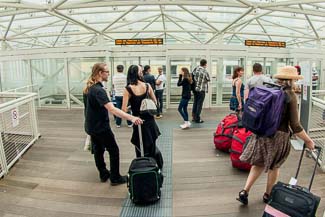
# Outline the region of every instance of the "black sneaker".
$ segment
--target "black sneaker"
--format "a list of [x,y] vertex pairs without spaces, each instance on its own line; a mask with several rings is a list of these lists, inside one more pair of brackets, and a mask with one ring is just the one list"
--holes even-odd
[[127,181],[127,176],[121,176],[117,179],[111,179],[111,185],[114,186],[126,183]]
[[101,182],[106,182],[110,177],[110,171],[106,170],[108,171],[106,171],[102,173],[100,173],[100,178]]
[[197,123],[203,123],[204,121],[200,119],[201,120],[194,121]]

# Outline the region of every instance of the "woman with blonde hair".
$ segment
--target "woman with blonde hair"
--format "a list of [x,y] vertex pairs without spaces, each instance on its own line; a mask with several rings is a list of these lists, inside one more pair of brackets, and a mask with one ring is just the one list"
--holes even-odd
[[[119,166],[120,161],[119,154],[119,149],[109,123],[109,117],[108,112],[127,120],[132,121],[135,125],[142,124],[142,120],[139,118],[128,114],[115,107],[108,97],[104,88],[102,82],[107,82],[109,74],[108,68],[105,63],[95,63],[92,69],[92,72],[83,91],[85,98],[85,103],[86,107],[85,112],[85,131],[90,135],[92,144],[92,149],[94,156],[96,166],[99,172],[100,181],[106,182],[110,177],[111,185],[117,185],[126,183],[126,176],[121,176]],[[106,149],[109,153],[111,170],[109,171],[106,166],[104,159],[104,153]]]
[[191,74],[190,74],[188,69],[186,67],[182,67],[180,71],[179,78],[177,85],[178,86],[182,86],[182,95],[178,108],[178,110],[182,117],[185,123],[179,126],[183,129],[189,128],[191,125],[190,121],[189,121],[187,108],[189,101],[191,97],[191,85],[193,82]]
[[302,127],[299,121],[296,96],[293,90],[295,80],[302,79],[303,77],[297,74],[296,68],[290,66],[286,66],[279,69],[278,73],[273,76],[277,79],[277,83],[281,85],[285,91],[286,95],[286,100],[281,118],[280,126],[274,136],[270,137],[264,137],[253,135],[240,158],[241,161],[250,163],[252,167],[249,174],[244,188],[239,193],[238,200],[245,205],[247,205],[249,192],[252,186],[261,174],[263,171],[268,173],[267,180],[266,190],[263,196],[263,200],[266,204],[268,202],[271,190],[279,175],[279,169],[288,157],[291,148],[290,137],[291,132],[304,141],[308,149],[314,149],[314,143]]

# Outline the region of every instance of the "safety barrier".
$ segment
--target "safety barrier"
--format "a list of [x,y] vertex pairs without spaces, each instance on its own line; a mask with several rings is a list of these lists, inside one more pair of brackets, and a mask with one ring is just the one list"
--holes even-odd
[[9,170],[15,163],[25,152],[40,136],[38,128],[37,115],[36,113],[35,102],[37,95],[36,93],[0,92],[0,177],[6,174]]
[[[310,117],[311,117],[309,130],[309,134],[315,143],[315,145],[322,147],[321,154],[319,159],[319,163],[321,168],[324,173],[325,171],[325,90],[318,90],[312,92],[312,106],[311,113]],[[312,157],[316,157],[314,152]]]

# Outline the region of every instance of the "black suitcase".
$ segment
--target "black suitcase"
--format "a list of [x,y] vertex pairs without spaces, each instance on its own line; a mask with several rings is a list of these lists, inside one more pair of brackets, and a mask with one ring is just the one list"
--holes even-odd
[[161,196],[161,189],[163,181],[163,176],[159,168],[155,159],[151,157],[144,157],[144,151],[142,138],[141,125],[138,126],[139,131],[140,145],[141,153],[141,157],[134,159],[131,163],[128,174],[128,181],[127,185],[131,201],[137,204],[149,204],[155,202],[159,200]]
[[[316,147],[318,153],[315,165],[311,179],[308,189],[297,185],[293,185],[287,184],[280,182],[273,186],[268,204],[266,205],[263,216],[264,217],[315,217],[318,206],[321,198],[315,195],[310,192],[311,186],[312,185],[316,170],[320,153],[320,148]],[[299,163],[295,178],[297,179],[305,149],[305,144],[304,148],[301,154]]]

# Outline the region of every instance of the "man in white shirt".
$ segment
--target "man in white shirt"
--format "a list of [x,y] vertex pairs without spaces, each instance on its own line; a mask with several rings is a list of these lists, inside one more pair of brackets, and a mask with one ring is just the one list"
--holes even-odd
[[245,100],[247,99],[249,91],[250,88],[258,86],[263,86],[263,82],[273,83],[272,79],[266,76],[262,73],[262,65],[258,63],[255,63],[253,66],[253,71],[254,75],[250,78],[248,79],[246,83],[245,88],[244,96]]
[[[115,106],[120,109],[121,109],[123,100],[123,92],[127,84],[127,78],[125,74],[123,72],[124,68],[123,65],[118,65],[117,68],[117,72],[113,77],[113,83],[112,81],[113,86],[113,90],[115,94],[115,102],[116,102]],[[121,118],[117,117],[115,117],[116,127],[119,128],[121,127]],[[128,127],[132,127],[132,122],[128,121],[127,120]]]
[[162,67],[159,67],[158,70],[158,76],[156,78],[156,86],[155,95],[157,99],[158,104],[158,108],[157,110],[158,112],[156,118],[158,118],[158,119],[162,117],[163,107],[163,93],[165,85],[166,79],[165,74],[164,76]]

